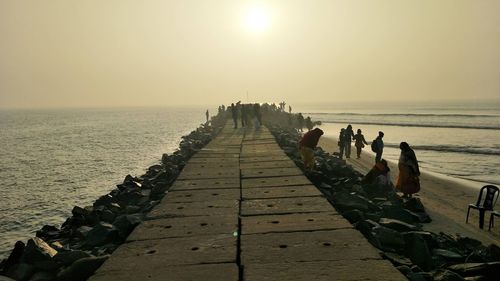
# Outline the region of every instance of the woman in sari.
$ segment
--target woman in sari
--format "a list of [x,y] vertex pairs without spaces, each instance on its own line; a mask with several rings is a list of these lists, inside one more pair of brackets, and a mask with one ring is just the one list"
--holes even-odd
[[413,193],[417,193],[420,189],[420,185],[419,180],[420,173],[417,159],[414,151],[410,148],[409,144],[405,142],[401,142],[400,145],[401,152],[400,157],[398,163],[399,173],[397,181],[396,188],[403,193],[403,197],[411,197]]

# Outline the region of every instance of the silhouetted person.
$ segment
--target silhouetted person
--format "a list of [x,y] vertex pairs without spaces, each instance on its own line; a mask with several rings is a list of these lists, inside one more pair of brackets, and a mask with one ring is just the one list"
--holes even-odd
[[401,151],[399,160],[398,165],[399,172],[396,186],[404,195],[404,197],[411,197],[412,194],[416,193],[420,190],[420,186],[418,177],[420,176],[418,161],[414,152],[411,148],[408,143],[404,142],[400,142],[400,147]]
[[292,109],[292,108],[289,104],[289,112],[291,115]]
[[208,124],[209,120],[209,110],[207,109],[205,114],[206,116],[206,121]]
[[255,124],[255,128],[258,129],[259,129],[262,124],[262,115],[261,111],[260,104],[256,103],[253,105],[254,115],[256,120]]
[[313,127],[314,127],[312,121],[310,117],[308,116],[305,120],[305,125],[309,132]]
[[387,185],[392,185],[392,183],[389,174],[390,168],[389,170],[388,164],[385,159],[381,159],[381,161],[375,164],[371,170],[364,176],[361,182],[365,184],[374,184],[386,186]]
[[357,159],[359,159],[361,154],[362,148],[366,145],[368,145],[363,135],[362,133],[361,135],[361,129],[359,129],[358,128],[356,136],[355,134],[353,138],[355,140],[355,144],[357,152]]
[[352,139],[354,136],[353,130],[351,125],[348,125],[345,130],[344,132],[343,139],[345,152],[346,158],[350,158],[351,150],[351,145]]
[[241,104],[241,123],[242,127],[246,127],[244,126],[249,124],[246,124],[247,122],[247,113],[245,104]]
[[297,118],[297,125],[298,129],[302,132],[303,131],[304,123],[304,118],[302,114],[300,113],[298,113]]
[[373,144],[372,145],[372,150],[376,153],[375,162],[376,163],[380,162],[380,161],[382,157],[384,147],[383,136],[384,138],[384,133],[381,131],[379,131],[379,134],[377,138],[373,141],[375,143]]
[[344,140],[344,135],[345,129],[343,128],[341,128],[338,139],[339,153],[340,160],[341,159],[343,159],[344,149],[344,143],[343,138]]
[[237,129],[238,127],[238,121],[237,123],[238,115],[238,110],[235,104],[233,102],[231,105],[231,112],[234,123],[234,128]]
[[316,129],[306,132],[302,138],[299,142],[299,147],[304,164],[304,168],[307,172],[314,168],[314,150],[318,144],[319,138],[325,133],[321,129],[317,128]]

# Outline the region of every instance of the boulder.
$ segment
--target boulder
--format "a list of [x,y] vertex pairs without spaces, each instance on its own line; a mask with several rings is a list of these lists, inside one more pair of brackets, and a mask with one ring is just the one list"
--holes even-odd
[[426,271],[429,271],[432,267],[432,257],[429,249],[425,239],[420,234],[413,232],[408,232],[403,234],[404,239],[405,243],[404,252],[405,256],[411,259],[412,262],[420,267]]
[[496,262],[482,263],[468,263],[456,264],[448,267],[448,269],[460,275],[465,277],[474,276],[484,276],[490,278],[498,278],[500,270],[500,261]]
[[433,278],[431,274],[430,273],[422,272],[412,272],[405,276],[411,281],[433,281]]
[[415,223],[415,219],[413,215],[411,214],[405,209],[401,207],[392,205],[390,206],[383,206],[382,209],[382,217],[394,219],[405,222],[411,224]]
[[18,281],[27,281],[32,276],[36,269],[35,269],[34,265],[25,263],[22,262],[11,267],[5,274],[6,276]]
[[457,262],[465,262],[465,257],[460,254],[449,250],[443,249],[434,249],[433,248],[432,253],[434,256],[438,256],[446,260],[446,261]]
[[29,280],[30,281],[52,281],[56,279],[57,277],[55,273],[54,272],[46,271],[41,271],[34,273]]
[[409,269],[407,270],[410,271],[410,267],[412,264],[411,260],[407,258],[404,256],[394,253],[389,252],[385,252],[381,254],[384,258],[388,259],[393,264],[396,266],[405,266]]
[[337,192],[333,198],[334,202],[336,208],[344,211],[356,209],[364,212],[375,211],[379,209],[376,205],[366,198],[359,195],[347,193],[348,192]]
[[7,259],[3,262],[2,267],[3,271],[6,272],[13,266],[19,263],[21,259],[25,249],[25,245],[22,241],[17,241],[15,244],[14,248]]
[[84,245],[87,247],[94,247],[102,245],[115,240],[119,235],[118,230],[114,228],[112,224],[101,222],[94,226],[93,228],[88,234],[85,240]]
[[28,240],[27,244],[25,248],[24,253],[21,259],[22,261],[30,264],[34,264],[38,262],[42,262],[51,261],[52,257],[58,252],[51,247],[44,241],[37,237]]
[[0,281],[17,281],[13,279],[6,276],[0,275]]
[[125,239],[136,226],[141,223],[142,219],[142,215],[122,215],[118,217],[117,217],[113,223],[114,228],[116,228],[121,238]]
[[102,211],[100,215],[101,220],[108,223],[112,223],[115,219],[117,215],[110,210],[106,209]]
[[342,213],[342,216],[347,219],[350,223],[355,223],[357,222],[365,219],[363,214],[360,210],[354,209],[355,210],[350,210]]
[[36,237],[38,237],[44,240],[51,240],[56,239],[60,237],[60,231],[57,227],[50,225],[44,225],[41,229],[36,232]]
[[433,277],[435,281],[465,281],[465,279],[463,277],[456,273],[452,271],[444,269],[440,269],[433,273]]
[[81,239],[83,239],[88,236],[88,234],[92,229],[92,227],[88,226],[82,226],[78,228],[77,228],[75,232],[74,231],[75,236]]
[[405,247],[405,241],[402,234],[392,229],[382,226],[379,226],[372,228],[371,232],[373,237],[376,239],[378,245],[376,246],[379,248],[386,251],[397,252],[401,252]]
[[419,229],[414,225],[410,224],[394,219],[385,218],[381,218],[378,223],[381,225],[397,231],[400,232],[414,231]]
[[397,268],[403,275],[407,275],[411,273],[411,270],[408,266],[404,265],[399,265],[401,266],[396,266],[396,270]]
[[104,262],[109,256],[105,256],[95,257],[89,257],[80,259],[67,268],[61,271],[58,275],[58,280],[63,281],[84,281],[94,274],[94,273]]
[[409,210],[413,212],[424,212],[425,214],[425,210],[424,206],[419,198],[414,197],[407,199],[404,203],[404,208]]
[[78,250],[72,250],[70,251],[59,251],[53,258],[53,260],[60,264],[64,266],[68,266],[72,264],[74,262],[80,259],[84,258],[91,257],[91,255],[84,251]]

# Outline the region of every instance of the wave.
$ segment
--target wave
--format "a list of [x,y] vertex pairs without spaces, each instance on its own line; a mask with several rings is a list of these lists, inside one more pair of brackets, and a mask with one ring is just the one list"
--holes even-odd
[[482,118],[499,118],[500,115],[482,114],[444,114],[410,113],[375,113],[371,114],[361,113],[356,113],[342,112],[340,113],[316,112],[304,113],[305,114],[314,115],[314,114],[321,115],[326,115],[349,116],[349,115],[356,116],[386,116],[397,117],[395,116],[404,117],[464,117],[471,118],[469,117],[475,118],[473,117]]
[[325,121],[321,120],[322,123],[343,124],[347,123],[351,124],[362,125],[372,125],[391,126],[414,127],[418,127],[441,128],[450,128],[469,129],[473,129],[496,130],[500,130],[500,126],[496,125],[486,126],[488,125],[461,125],[439,124],[423,124],[401,123],[375,122],[361,121],[363,122],[349,122],[343,121],[345,122],[333,121]]
[[[444,152],[463,153],[467,154],[486,155],[493,155],[500,156],[500,149],[480,147],[463,146],[451,145],[412,145],[413,150],[420,150],[433,151]],[[399,148],[399,144],[391,143],[385,143],[385,146],[393,148]]]

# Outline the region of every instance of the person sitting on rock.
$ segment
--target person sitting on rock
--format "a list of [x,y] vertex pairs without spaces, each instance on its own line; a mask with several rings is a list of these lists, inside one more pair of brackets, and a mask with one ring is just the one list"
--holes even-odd
[[389,171],[390,173],[390,169],[386,160],[381,158],[380,162],[376,163],[370,171],[366,174],[362,180],[362,183],[367,184],[372,184],[382,186],[391,186],[393,185],[390,177]]
[[314,150],[319,142],[319,138],[325,133],[320,129],[316,128],[312,130],[305,133],[301,140],[299,142],[299,147],[304,164],[304,168],[307,172],[313,170],[314,166]]

